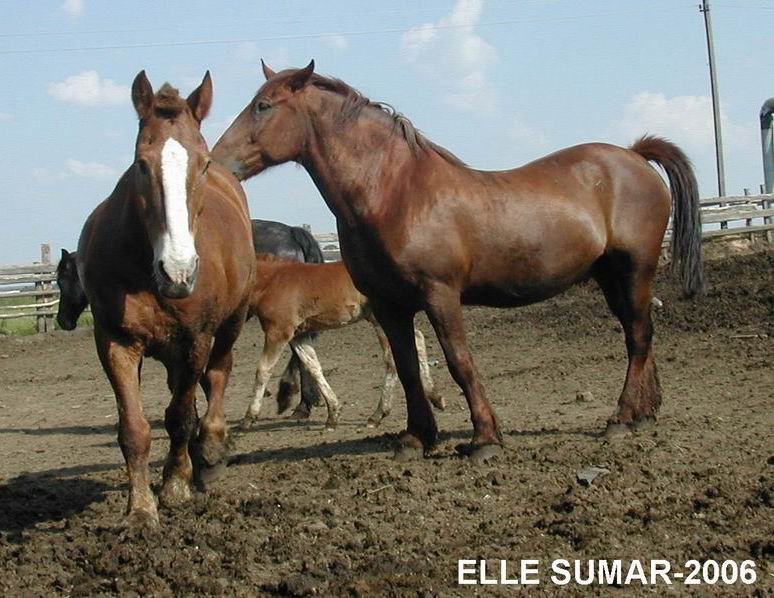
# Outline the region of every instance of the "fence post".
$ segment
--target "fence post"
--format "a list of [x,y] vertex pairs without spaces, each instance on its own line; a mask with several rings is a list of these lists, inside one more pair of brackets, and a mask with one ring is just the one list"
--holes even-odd
[[[36,317],[37,323],[37,330],[39,333],[53,330],[53,316],[39,315]],[[49,244],[45,243],[41,245],[41,264],[51,264],[51,253]],[[50,281],[35,281],[35,291],[45,291],[50,290],[52,286]],[[35,297],[35,303],[45,303],[48,301],[48,297],[43,294]],[[36,309],[38,311],[47,311],[46,307]]]
[[[745,220],[746,224],[746,227],[751,227],[752,225],[753,219],[749,218]],[[744,187],[743,192],[745,196],[749,196],[751,195],[750,190],[749,188],[745,188]],[[754,233],[750,232],[749,236],[751,243],[754,243]]]
[[[768,243],[772,243],[772,237],[773,235],[771,230],[766,230],[766,238]],[[766,210],[771,206],[771,202],[765,199],[762,202],[762,209]],[[760,184],[760,191],[761,195],[767,194],[766,186],[765,184]],[[771,224],[772,220],[772,217],[768,216],[764,218],[764,224]]]

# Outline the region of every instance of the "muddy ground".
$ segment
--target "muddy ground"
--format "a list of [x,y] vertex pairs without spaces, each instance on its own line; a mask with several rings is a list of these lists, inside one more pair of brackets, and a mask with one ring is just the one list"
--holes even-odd
[[[708,262],[709,294],[698,301],[684,302],[664,272],[655,289],[665,306],[656,314],[656,348],[665,398],[657,428],[609,445],[599,436],[620,392],[626,365],[623,335],[593,284],[584,284],[554,300],[519,310],[468,309],[466,313],[470,342],[505,431],[508,451],[497,462],[476,468],[454,450],[471,433],[465,403],[442,363],[431,369],[450,406],[437,417],[444,435],[432,457],[406,464],[391,459],[391,442],[406,420],[402,396],[380,430],[365,429],[364,422],[376,404],[381,373],[376,340],[367,323],[322,336],[317,348],[330,382],[344,403],[342,423],[336,432],[323,432],[324,409],[317,408],[310,423],[297,423],[275,415],[273,400],[267,401],[265,418],[254,431],[236,438],[230,468],[213,490],[176,511],[161,510],[161,530],[130,534],[118,527],[126,501],[125,473],[116,439],[114,398],[97,361],[89,330],[0,340],[0,590],[5,595],[62,593],[354,594],[464,594],[477,589],[457,587],[457,559],[541,559],[541,591],[554,592],[544,572],[553,558],[668,559],[681,568],[688,559],[755,559],[759,575],[756,586],[734,586],[732,592],[765,594],[774,587],[774,368],[774,251]],[[257,323],[250,323],[239,341],[227,408],[233,423],[244,411],[261,334]],[[143,371],[145,406],[154,428],[153,475],[158,482],[167,441],[161,421],[167,397],[162,369],[149,361]],[[587,487],[577,482],[576,472],[591,465],[610,470]],[[430,359],[443,358],[425,320],[418,320],[428,336]],[[508,593],[512,587],[485,589]]]

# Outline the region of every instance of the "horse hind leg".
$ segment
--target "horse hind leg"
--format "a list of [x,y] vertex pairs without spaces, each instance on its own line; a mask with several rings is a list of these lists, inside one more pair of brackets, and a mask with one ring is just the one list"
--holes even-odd
[[393,396],[399,382],[397,371],[388,340],[386,335],[374,318],[371,322],[380,345],[385,373],[380,395],[380,400],[374,412],[367,420],[367,427],[372,428],[378,427],[383,419],[391,412]]
[[315,381],[326,403],[328,412],[328,418],[326,422],[326,429],[331,430],[335,428],[338,424],[341,408],[338,400],[334,392],[325,378],[318,358],[315,350],[308,338],[296,337],[291,342],[291,346],[298,355],[302,363],[307,369]]
[[610,437],[628,433],[632,427],[646,426],[654,421],[662,400],[662,394],[652,347],[653,326],[651,315],[651,285],[655,270],[655,264],[646,266],[635,263],[631,256],[614,260],[610,260],[595,272],[595,277],[603,291],[611,311],[619,318],[625,334],[628,359],[627,373],[616,411],[608,423],[607,434]]

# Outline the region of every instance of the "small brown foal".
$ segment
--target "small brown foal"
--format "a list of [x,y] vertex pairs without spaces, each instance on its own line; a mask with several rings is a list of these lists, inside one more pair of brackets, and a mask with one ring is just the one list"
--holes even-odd
[[[326,402],[328,413],[326,427],[332,429],[337,425],[340,412],[338,399],[325,378],[315,350],[307,338],[296,336],[300,333],[338,329],[365,319],[373,325],[382,350],[385,373],[379,404],[368,420],[368,427],[375,427],[391,412],[393,394],[399,382],[388,339],[372,314],[367,297],[356,290],[343,262],[320,264],[292,262],[267,254],[257,254],[255,285],[250,300],[249,315],[258,317],[265,335],[264,346],[257,368],[251,401],[241,427],[248,430],[259,414],[263,397],[273,369],[288,342],[310,373]],[[422,383],[429,399],[435,407],[441,410],[445,408],[444,398],[436,391],[429,371],[424,337],[420,331],[415,330],[415,342],[419,358]]]

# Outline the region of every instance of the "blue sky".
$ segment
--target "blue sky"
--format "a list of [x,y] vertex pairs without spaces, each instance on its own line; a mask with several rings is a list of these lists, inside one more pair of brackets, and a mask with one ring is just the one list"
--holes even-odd
[[[389,2],[287,0],[283,2],[142,1],[68,0],[23,2],[0,0],[0,60],[3,83],[0,87],[0,215],[0,265],[27,263],[38,257],[40,242],[73,249],[85,217],[112,189],[121,172],[131,163],[137,123],[129,98],[129,85],[138,71],[145,68],[155,89],[167,80],[188,94],[210,68],[215,86],[214,107],[202,130],[211,146],[261,83],[259,60],[262,56],[273,69],[304,65],[314,57],[319,72],[343,78],[371,98],[393,104],[429,136],[478,169],[512,168],[556,149],[586,141],[606,141],[626,145],[645,131],[666,136],[684,147],[697,166],[702,196],[716,194],[709,83],[703,20],[695,0],[394,0]],[[712,3],[726,151],[727,191],[735,195],[745,186],[756,190],[763,179],[757,114],[763,101],[774,94],[770,53],[774,0],[720,0]],[[258,176],[246,185],[253,216],[296,224],[310,223],[317,232],[333,231],[333,219],[303,169],[288,164]]]

